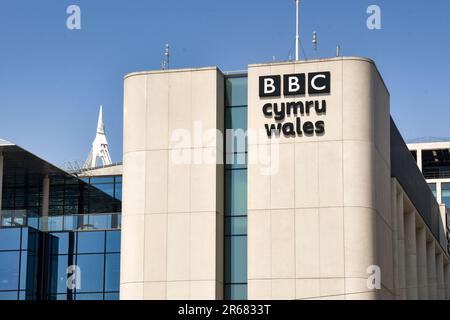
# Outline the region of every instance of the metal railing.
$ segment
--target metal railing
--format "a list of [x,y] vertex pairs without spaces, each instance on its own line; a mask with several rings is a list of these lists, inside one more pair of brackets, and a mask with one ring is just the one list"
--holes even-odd
[[105,230],[121,229],[121,213],[84,214],[78,215],[64,215],[48,216],[44,217],[33,214],[27,214],[26,210],[3,210],[0,214],[0,227],[31,227],[44,232],[67,231]]
[[427,179],[446,179],[450,178],[450,171],[428,171],[424,170],[423,173],[424,178]]

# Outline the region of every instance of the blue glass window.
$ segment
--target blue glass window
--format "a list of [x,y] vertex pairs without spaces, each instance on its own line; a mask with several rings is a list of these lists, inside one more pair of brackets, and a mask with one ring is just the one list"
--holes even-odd
[[247,283],[247,236],[232,236],[230,237],[225,237],[225,254],[228,258],[225,264],[225,283]]
[[18,298],[18,292],[16,291],[8,291],[6,292],[0,292],[0,300],[17,300]]
[[225,105],[228,106],[242,106],[248,104],[247,93],[247,77],[237,77],[233,78],[227,78],[225,84],[226,88]]
[[20,250],[21,236],[21,229],[19,228],[1,228],[0,231],[0,250]]
[[247,170],[227,170],[225,173],[225,215],[247,215]]
[[52,260],[52,268],[51,272],[53,276],[51,279],[51,290],[50,288],[51,293],[65,293],[68,291],[67,282],[67,274],[69,263],[67,255],[60,255],[58,256],[54,256]]
[[17,251],[13,251],[9,252],[0,252],[0,290],[18,290],[19,286],[19,267],[20,253]]
[[75,297],[75,300],[103,300],[103,294],[101,293],[82,294],[81,294],[77,293]]
[[247,233],[247,219],[246,215],[241,217],[226,217],[225,220],[225,235],[246,235]]
[[104,230],[99,232],[78,232],[78,253],[100,253],[104,252],[105,240],[105,234]]
[[241,129],[246,130],[247,128],[247,108],[245,107],[239,107],[237,108],[226,108],[225,113],[226,111],[226,119],[225,126],[226,124],[226,129]]
[[430,183],[428,184],[434,196],[436,197],[437,192],[436,191],[436,183]]
[[122,183],[116,183],[115,192],[115,198],[119,200],[122,200]]
[[107,231],[106,234],[106,251],[109,252],[120,252],[121,240],[121,232],[119,231]]
[[[108,176],[106,177],[94,177],[90,178],[90,184],[94,185],[101,184],[113,184],[114,182],[114,176]],[[98,187],[97,185],[96,187]]]
[[120,268],[120,254],[110,254],[106,255],[106,268],[105,287],[105,291],[119,291]]
[[113,197],[114,197],[114,184],[110,183],[112,184],[97,184],[93,186],[95,187],[109,195]]
[[117,291],[117,293],[106,293],[105,296],[105,300],[118,300],[120,299],[120,295]]
[[235,300],[246,300],[247,298],[247,284],[234,284],[230,285],[225,285],[225,294],[228,299]]
[[77,255],[77,265],[80,269],[81,273],[81,289],[76,290],[77,294],[81,292],[81,293],[94,292],[103,292],[104,263],[104,254],[89,254],[85,255]]
[[442,183],[441,186],[441,193],[442,203],[444,203],[448,209],[449,207],[450,209],[450,183]]
[[[52,233],[51,242],[51,252],[54,254],[68,254],[69,252],[69,233],[67,232],[62,232],[60,233]],[[71,248],[73,251],[73,236],[72,238]]]

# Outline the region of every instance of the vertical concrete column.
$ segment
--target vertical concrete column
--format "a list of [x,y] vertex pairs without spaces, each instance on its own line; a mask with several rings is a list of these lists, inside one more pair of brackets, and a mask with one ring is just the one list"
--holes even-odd
[[438,294],[437,298],[441,300],[445,299],[445,293],[444,276],[444,272],[443,257],[442,253],[439,253],[436,257],[436,265],[437,285],[437,290]]
[[48,230],[49,222],[48,222],[49,200],[49,195],[50,181],[48,175],[47,175],[43,178],[42,186],[42,190],[41,211],[41,215],[39,219],[39,227],[43,230]]
[[43,179],[42,192],[42,217],[48,217],[49,205],[49,198],[50,180],[47,174]]
[[120,300],[150,300],[223,299],[224,214],[223,145],[224,119],[224,77],[217,68],[203,68],[135,73],[127,76],[124,81],[124,134],[122,224],[121,239]]
[[[3,181],[3,169],[4,157],[2,152],[0,152],[0,217],[1,217],[2,203],[2,199]],[[1,219],[0,220],[1,222]]]
[[444,272],[445,290],[445,298],[446,300],[450,300],[450,263],[446,263],[444,266]]
[[399,257],[398,234],[398,219],[397,214],[398,214],[397,210],[398,191],[397,184],[395,178],[391,178],[391,199],[392,221],[392,227],[393,233],[392,231],[393,253],[393,263],[394,285],[394,293],[395,299],[399,299],[400,286],[399,283]]
[[436,199],[439,204],[443,203],[442,202],[442,187],[441,182],[436,182]]
[[431,241],[427,243],[427,257],[428,263],[427,267],[428,273],[429,295],[429,299],[433,300],[438,298],[437,297],[437,288],[436,267],[436,260],[435,245],[434,240],[431,240]]
[[410,211],[405,213],[404,219],[405,231],[405,250],[406,272],[406,291],[408,299],[418,299],[418,287],[417,266],[416,243],[416,236],[415,215],[415,211]]
[[439,239],[438,239],[441,246],[441,247],[446,248],[447,248],[448,242],[447,238],[446,225],[447,221],[446,216],[446,205],[444,204],[440,204],[439,207],[440,220],[441,222],[439,230]]
[[421,172],[422,172],[422,151],[423,150],[419,149],[417,151],[417,164]]
[[398,244],[398,257],[399,291],[399,299],[406,299],[406,271],[405,248],[405,239],[404,216],[404,203],[403,192],[399,192],[397,199],[397,211],[396,215],[398,227],[398,236],[397,240]]
[[428,299],[428,281],[427,264],[426,241],[426,230],[424,226],[419,227],[417,230],[416,244],[417,250],[417,265],[418,279],[419,295],[419,299],[424,300]]

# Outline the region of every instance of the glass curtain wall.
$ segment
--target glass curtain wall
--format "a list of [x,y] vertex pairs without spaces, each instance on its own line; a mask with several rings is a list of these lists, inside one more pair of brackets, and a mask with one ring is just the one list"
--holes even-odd
[[226,130],[225,139],[225,146],[226,150],[225,157],[225,246],[224,250],[225,254],[224,260],[225,266],[225,290],[224,295],[225,299],[234,300],[238,300],[247,299],[247,141],[246,137],[247,125],[247,76],[232,76],[225,79],[225,126]]

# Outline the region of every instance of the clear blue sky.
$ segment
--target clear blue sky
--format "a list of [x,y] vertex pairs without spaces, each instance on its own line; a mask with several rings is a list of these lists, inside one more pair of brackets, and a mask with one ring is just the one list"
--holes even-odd
[[[172,68],[218,65],[224,71],[246,69],[247,64],[270,61],[274,55],[277,60],[286,60],[294,42],[294,0],[177,0],[72,0],[0,0],[0,137],[14,142],[58,165],[66,161],[84,161],[94,138],[99,105],[104,104],[104,118],[113,161],[122,160],[122,128],[123,76],[130,72],[160,68],[164,43],[171,43]],[[318,57],[334,56],[336,44],[341,44],[344,55],[366,56],[375,60],[391,92],[391,112],[404,137],[408,139],[424,136],[450,137],[450,0],[417,1],[393,0],[302,0],[301,29],[305,51],[308,58],[316,57],[311,45],[311,31],[317,30],[319,37]],[[369,4],[378,4],[382,11],[382,31],[369,31],[366,26],[366,10]],[[66,27],[66,8],[72,4],[80,5],[82,12],[82,31],[69,31]]]

